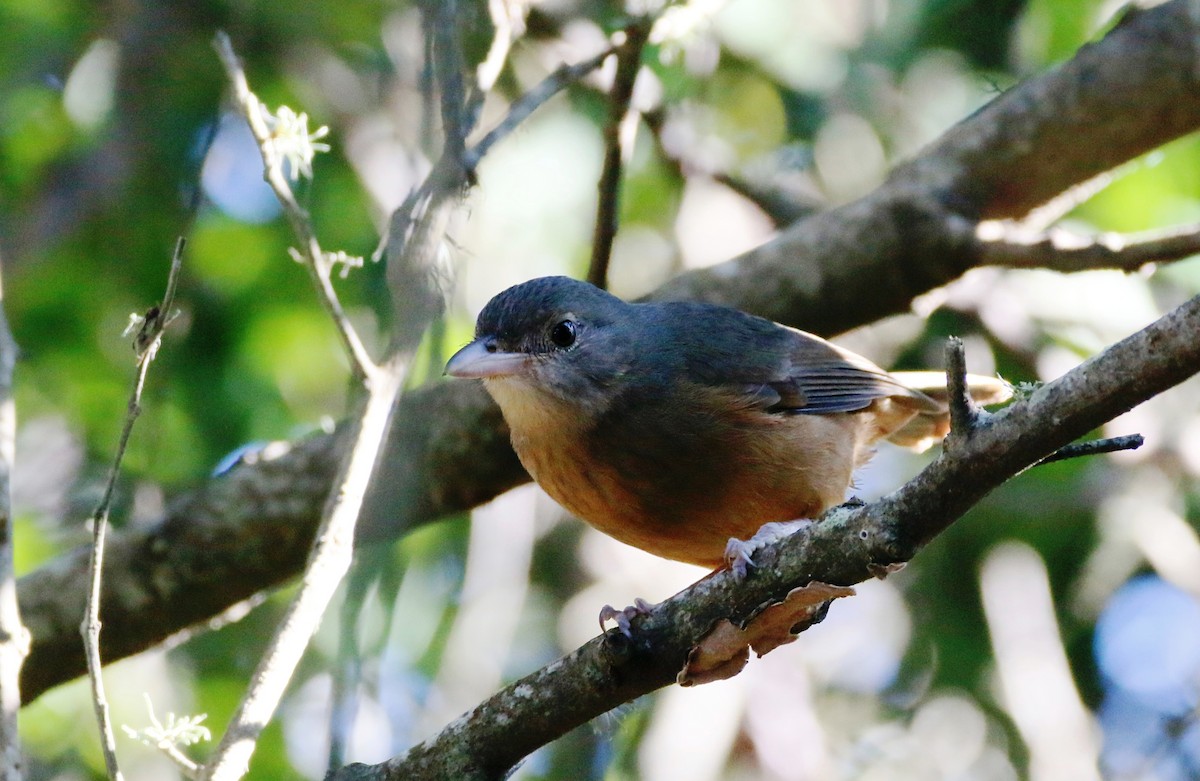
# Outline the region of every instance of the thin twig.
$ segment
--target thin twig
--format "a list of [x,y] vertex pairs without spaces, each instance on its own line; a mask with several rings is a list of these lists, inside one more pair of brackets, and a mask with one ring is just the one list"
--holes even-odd
[[1070,444],[1062,447],[1033,465],[1039,466],[1057,461],[1076,458],[1129,450],[1136,450],[1144,444],[1144,437],[1140,434],[1134,434]]
[[93,537],[88,573],[89,587],[85,617],[80,628],[84,643],[95,711],[101,732],[102,746],[107,772],[111,781],[122,779],[116,756],[115,739],[102,677],[102,663],[99,644],[101,627],[100,610],[104,545],[112,499],[122,463],[135,422],[141,411],[140,402],[150,364],[156,355],[165,328],[174,318],[172,308],[182,262],[182,254],[185,242],[182,236],[177,243],[162,304],[149,308],[133,341],[138,363],[134,386],[128,403],[125,421],[102,497],[92,517]]
[[347,579],[345,593],[339,613],[339,638],[335,667],[332,672],[332,688],[330,700],[329,757],[327,767],[334,768],[345,765],[359,700],[358,693],[362,668],[358,621],[372,585],[376,582],[383,562],[378,560],[379,553],[375,548],[375,556],[368,555],[368,559],[377,559],[366,562],[359,560]]
[[15,462],[15,443],[16,425],[13,395],[13,376],[18,350],[2,305],[3,296],[0,292],[0,781],[20,781],[23,775],[23,761],[18,730],[18,715],[21,704],[20,679],[21,668],[29,652],[30,639],[28,630],[22,624],[18,605],[13,553],[14,537],[11,494],[11,478]]
[[593,57],[575,64],[561,66],[515,101],[504,118],[481,139],[465,152],[463,164],[468,171],[473,172],[491,147],[511,133],[537,109],[562,90],[578,81],[601,65],[615,50],[610,48]]
[[[641,114],[661,159],[679,179],[683,180],[700,175],[709,177],[749,201],[764,213],[777,228],[783,228],[827,208],[828,204],[816,195],[799,192],[799,188],[789,188],[781,182],[764,177],[748,177],[714,169],[711,161],[690,158],[685,155],[685,150],[672,149],[664,138],[664,129],[667,123],[667,113],[662,107]],[[793,166],[783,165],[784,170],[790,170]]]
[[358,416],[358,434],[334,484],[315,543],[295,598],[289,605],[269,645],[259,662],[246,693],[201,777],[210,781],[234,781],[246,773],[259,736],[270,720],[332,596],[351,563],[354,527],[387,425],[388,417],[405,375],[403,368],[384,365],[377,376]]
[[1048,268],[1064,272],[1098,269],[1115,269],[1134,271],[1150,263],[1178,260],[1200,253],[1200,223],[1127,235],[1106,233],[1091,237],[1056,228],[1043,232],[1026,230],[1021,223],[1006,221],[984,221],[975,230],[980,256],[980,264],[1014,268]]
[[[388,242],[388,276],[395,312],[395,328],[385,361],[378,365],[364,358],[358,368],[367,394],[356,413],[353,443],[334,480],[300,586],[262,656],[247,689],[215,751],[200,775],[206,781],[235,781],[245,775],[260,734],[272,718],[285,689],[350,564],[353,550],[354,531],[378,456],[389,429],[389,419],[401,391],[420,336],[443,304],[433,267],[452,200],[463,188],[461,154],[453,150],[462,140],[449,142],[451,148],[418,192],[429,196],[410,200],[411,213],[393,214],[391,238]],[[445,61],[433,69],[440,76],[462,64],[454,36],[454,19],[437,10],[435,57]],[[460,86],[439,84],[443,100],[443,122],[453,124],[455,133],[465,137],[473,122]],[[246,105],[258,105],[247,85],[227,38],[219,36],[217,46]],[[306,214],[299,210],[290,213],[298,235],[316,242]],[[348,322],[338,322],[351,343],[358,344],[357,336]],[[327,307],[336,320],[336,298],[326,298]],[[270,153],[264,146],[263,153],[270,177]],[[404,220],[404,229],[396,233],[397,221]]]
[[1019,222],[1026,230],[1035,231],[1045,230],[1066,216],[1077,207],[1091,199],[1125,176],[1145,166],[1141,160],[1127,162],[1112,169],[1098,174],[1065,190],[1022,217]]
[[172,744],[164,743],[155,747],[168,757],[176,765],[180,772],[184,777],[193,781],[199,781],[201,776],[202,768],[199,764],[186,755],[176,746]]
[[280,203],[299,244],[298,256],[309,273],[319,293],[318,297],[332,320],[347,352],[353,373],[357,379],[365,381],[376,368],[360,338],[349,321],[331,281],[331,265],[325,252],[321,249],[307,213],[296,200],[283,169],[283,161],[276,151],[271,132],[264,118],[265,107],[250,89],[244,71],[227,34],[219,31],[214,40],[214,46],[223,64],[232,87],[234,100],[241,114],[246,120],[263,156],[264,178],[271,187]]
[[633,132],[624,132],[630,121],[636,118],[629,112],[634,85],[641,66],[642,52],[647,41],[651,25],[649,19],[640,19],[624,29],[624,40],[616,49],[617,68],[609,98],[609,116],[604,130],[605,152],[601,175],[597,185],[598,191],[597,215],[594,227],[591,259],[586,280],[599,287],[606,288],[613,243],[618,229],[621,179],[624,162],[628,157],[633,138]]

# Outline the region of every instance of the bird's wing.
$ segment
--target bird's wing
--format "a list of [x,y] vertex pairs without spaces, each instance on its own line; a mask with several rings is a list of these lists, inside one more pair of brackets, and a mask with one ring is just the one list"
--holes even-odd
[[926,395],[905,385],[888,373],[866,359],[807,333],[789,330],[785,351],[786,358],[779,363],[774,375],[763,382],[745,384],[752,404],[767,411],[806,414],[823,414],[861,410],[877,399],[885,397],[898,397],[912,400],[919,409],[928,406],[932,412],[941,407]]
[[[652,364],[674,365],[686,381],[702,386],[729,390],[751,408],[774,413],[824,414],[862,410],[879,398],[907,399],[917,411],[939,412],[943,406],[921,392],[910,387],[865,358],[814,335],[735,310],[685,302],[642,305],[641,314],[654,318],[654,338],[643,343],[642,359]],[[652,382],[657,375],[654,371],[644,373]]]

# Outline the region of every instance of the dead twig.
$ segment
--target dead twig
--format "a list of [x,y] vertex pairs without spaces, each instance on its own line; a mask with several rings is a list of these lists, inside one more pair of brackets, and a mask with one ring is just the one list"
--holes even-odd
[[1138,449],[1144,444],[1144,437],[1140,434],[1134,434],[1070,444],[1062,447],[1036,463],[1034,467],[1058,461],[1081,457]]
[[137,361],[137,372],[115,456],[102,497],[92,517],[93,537],[88,572],[89,589],[85,617],[80,629],[83,638],[94,706],[101,733],[103,752],[108,776],[113,781],[123,778],[117,762],[115,742],[102,675],[102,663],[99,644],[101,627],[100,608],[104,548],[113,493],[134,424],[141,411],[141,398],[150,364],[158,351],[165,328],[175,318],[172,309],[182,262],[182,253],[185,243],[181,237],[177,243],[162,303],[149,309],[144,316],[131,322],[131,327],[138,327],[133,343]]

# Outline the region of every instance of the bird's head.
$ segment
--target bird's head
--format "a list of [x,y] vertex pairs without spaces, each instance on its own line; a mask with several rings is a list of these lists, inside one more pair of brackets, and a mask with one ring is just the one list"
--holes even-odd
[[506,413],[514,396],[527,403],[539,395],[581,407],[581,411],[601,412],[608,404],[617,383],[629,370],[636,352],[637,308],[590,284],[565,277],[544,277],[511,287],[494,297],[481,312],[477,321],[475,339],[456,353],[447,363],[445,373],[454,377],[482,379]]

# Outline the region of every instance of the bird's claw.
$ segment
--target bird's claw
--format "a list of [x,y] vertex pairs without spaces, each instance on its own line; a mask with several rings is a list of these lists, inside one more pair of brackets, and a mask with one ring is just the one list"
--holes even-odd
[[627,638],[632,639],[632,626],[631,621],[639,615],[645,615],[651,612],[653,605],[639,597],[634,599],[634,604],[619,610],[609,605],[604,605],[599,614],[599,621],[602,634],[607,631],[605,625],[607,621],[612,620],[616,622],[618,630]]
[[790,521],[765,523],[750,539],[729,538],[724,554],[725,565],[731,572],[736,581],[744,580],[750,569],[755,566],[752,558],[755,552],[765,546],[810,526],[815,522],[808,519],[798,519]]
[[751,540],[742,540],[732,536],[728,541],[724,553],[724,561],[726,566],[732,573],[736,581],[744,580],[750,568],[754,566],[752,557],[758,546]]

